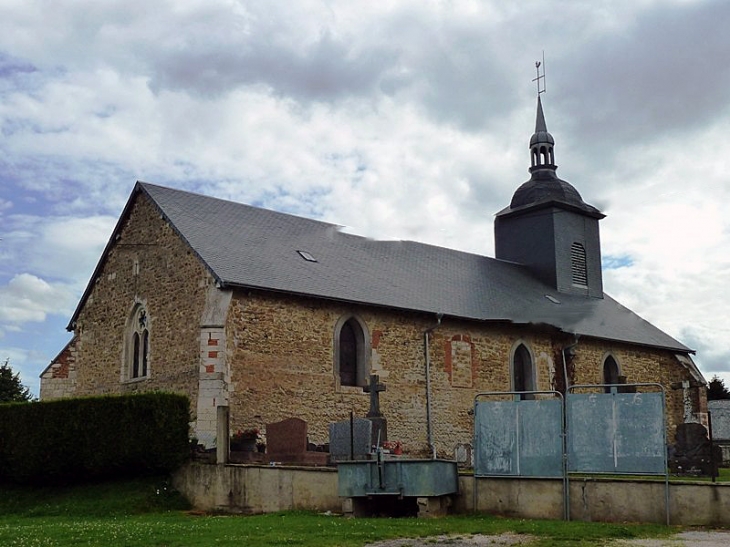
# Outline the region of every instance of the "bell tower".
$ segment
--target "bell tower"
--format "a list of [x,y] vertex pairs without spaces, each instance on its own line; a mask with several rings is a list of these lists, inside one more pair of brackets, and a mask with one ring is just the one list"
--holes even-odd
[[530,268],[537,277],[560,292],[597,298],[603,298],[599,225],[599,220],[605,217],[598,209],[584,202],[577,190],[569,183],[557,177],[554,150],[555,140],[547,130],[540,93],[538,93],[535,131],[530,140],[530,179],[519,187],[513,195],[510,205],[497,214],[495,220],[495,254],[497,259],[520,263]]

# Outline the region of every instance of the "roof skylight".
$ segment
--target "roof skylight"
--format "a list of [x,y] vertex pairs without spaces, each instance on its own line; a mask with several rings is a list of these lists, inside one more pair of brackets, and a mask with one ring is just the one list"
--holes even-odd
[[301,250],[297,250],[297,253],[305,260],[311,262],[318,262],[316,258],[315,259],[313,255],[306,251]]

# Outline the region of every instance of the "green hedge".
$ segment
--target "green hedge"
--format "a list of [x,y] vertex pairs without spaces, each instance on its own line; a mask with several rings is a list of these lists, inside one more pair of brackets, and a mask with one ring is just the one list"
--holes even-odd
[[133,395],[62,399],[53,401],[0,405],[0,480],[21,483],[71,483],[102,478],[171,472],[185,461],[190,455],[188,436],[189,402],[185,396],[166,393],[147,393]]

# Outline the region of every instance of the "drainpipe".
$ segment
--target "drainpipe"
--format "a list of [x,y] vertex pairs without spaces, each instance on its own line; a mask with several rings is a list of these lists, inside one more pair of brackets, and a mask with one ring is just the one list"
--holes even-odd
[[[563,512],[566,520],[570,521],[570,487],[567,469],[568,464],[567,457],[568,448],[567,445],[567,413],[563,413],[563,431],[562,435],[563,453]],[[574,354],[574,348],[578,345],[579,335],[575,334],[573,343],[562,348],[561,352],[565,385],[564,402],[567,398],[569,385],[569,379],[567,370],[566,353]],[[667,507],[669,506],[667,502]]]
[[443,315],[442,313],[436,313],[437,323],[424,331],[425,374],[426,376],[426,407],[427,429],[427,440],[429,448],[431,451],[431,458],[436,460],[436,449],[433,440],[432,426],[431,409],[431,393],[429,337],[434,330],[440,326]]
[[571,352],[569,353],[574,354],[574,347],[578,345],[579,334],[574,334],[575,338],[573,343],[567,346],[563,347],[561,352],[565,385],[565,393],[567,396],[569,385],[569,381],[567,369],[566,352]]

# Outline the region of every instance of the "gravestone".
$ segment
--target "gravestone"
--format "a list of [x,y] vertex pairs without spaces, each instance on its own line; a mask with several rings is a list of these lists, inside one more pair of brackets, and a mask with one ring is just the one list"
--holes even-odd
[[373,423],[368,419],[356,418],[352,420],[352,429],[350,420],[343,421],[330,424],[329,428],[330,440],[330,456],[332,460],[367,459],[372,451],[372,435]]
[[722,465],[726,465],[730,464],[730,400],[713,400],[708,402],[708,409],[711,416],[712,438],[714,443],[719,446],[722,452]]
[[307,422],[299,418],[290,418],[279,422],[271,423],[266,425],[267,455],[270,462],[307,465],[327,465],[327,453],[310,451],[308,449]]
[[[713,448],[709,440],[708,433],[705,427],[698,423],[685,423],[677,426],[676,431],[676,442],[671,451],[671,456],[669,460],[669,467],[671,472],[678,475],[707,476],[717,476],[717,467],[722,457],[717,447]],[[712,454],[713,449],[717,454]]]
[[366,415],[367,419],[371,421],[373,425],[371,437],[371,446],[377,446],[381,445],[388,440],[387,435],[387,421],[380,410],[379,403],[379,393],[386,390],[386,386],[379,382],[379,376],[374,374],[370,376],[369,385],[364,388],[365,392],[370,394],[370,406],[369,411]]
[[461,443],[456,445],[454,452],[455,459],[459,467],[468,468],[473,468],[474,462],[472,445],[467,443]]
[[307,423],[303,420],[299,418],[290,418],[279,422],[266,424],[267,453],[273,458],[283,455],[303,454],[307,449]]

